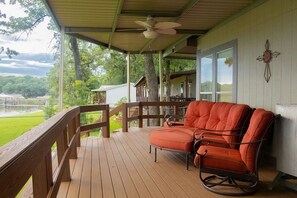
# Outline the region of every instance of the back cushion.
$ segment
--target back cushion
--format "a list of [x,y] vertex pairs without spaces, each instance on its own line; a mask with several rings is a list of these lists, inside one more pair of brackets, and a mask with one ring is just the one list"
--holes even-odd
[[[245,123],[246,119],[249,119],[251,111],[253,110],[247,105],[241,104],[238,104],[234,105],[230,108],[226,124],[224,130],[234,130],[238,129],[238,131],[234,132],[225,132],[223,133],[229,135],[232,133],[238,133],[242,132],[240,131]],[[223,136],[226,142],[231,143],[239,142],[240,140],[240,136]],[[230,146],[233,148],[237,147],[239,146],[233,145]]]
[[184,126],[194,128],[205,128],[205,127],[210,115],[210,112],[212,108],[215,103],[214,102],[204,101],[194,101],[190,103],[186,112],[185,120],[184,122]]
[[224,130],[227,123],[227,121],[230,109],[235,105],[234,103],[218,102],[214,104],[212,109],[211,110],[209,120],[208,120],[205,128],[207,129],[214,130]]
[[[269,125],[269,123],[273,120],[274,116],[272,112],[264,110],[265,109],[259,109],[255,110],[251,118],[249,126],[243,138],[242,142],[253,142],[257,141],[261,139],[265,132],[265,131]],[[242,159],[250,171],[253,172],[255,169],[255,161],[257,149],[259,145],[260,144],[241,144],[239,149],[241,156]]]

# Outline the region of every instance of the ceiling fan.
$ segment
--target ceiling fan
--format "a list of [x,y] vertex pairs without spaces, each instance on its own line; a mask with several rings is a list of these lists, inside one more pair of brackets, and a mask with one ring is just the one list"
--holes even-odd
[[143,36],[144,34],[145,38],[152,39],[156,38],[159,34],[174,35],[176,34],[176,30],[174,28],[181,26],[181,24],[174,22],[157,22],[153,17],[149,16],[148,16],[146,21],[135,21],[135,23],[146,28],[147,29],[143,32]]

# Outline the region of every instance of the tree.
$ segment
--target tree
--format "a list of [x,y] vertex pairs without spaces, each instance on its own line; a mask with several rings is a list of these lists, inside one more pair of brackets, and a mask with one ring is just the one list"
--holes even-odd
[[[153,58],[152,54],[144,54],[145,64],[144,63],[146,81],[148,88],[148,101],[158,101],[158,79],[156,74],[155,67],[153,62]],[[152,115],[158,115],[159,113],[159,108],[156,106],[154,106],[149,108],[149,114]],[[159,124],[159,119],[151,119],[150,121],[150,125],[154,126],[158,126]]]
[[165,67],[164,65],[165,81],[164,85],[166,88],[166,94],[165,92],[166,97],[166,101],[170,101],[171,89],[170,74],[170,60],[168,59],[167,58],[164,62]]

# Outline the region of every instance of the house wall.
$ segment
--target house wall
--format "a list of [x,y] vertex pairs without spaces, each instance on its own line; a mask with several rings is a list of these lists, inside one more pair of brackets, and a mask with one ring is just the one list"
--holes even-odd
[[[268,0],[268,1],[223,25],[219,25],[211,30],[204,36],[198,40],[198,50],[204,51],[212,48],[224,43],[237,39],[238,43],[238,70],[237,103],[244,103],[257,108],[261,107],[270,110],[275,111],[275,103],[286,104],[297,103],[297,0]],[[266,38],[270,43],[270,49],[281,53],[277,58],[273,58],[270,64],[272,76],[267,84],[263,76],[265,65],[263,62],[259,62],[256,58],[264,53]]]
[[[171,96],[180,96],[180,83],[183,82],[185,87],[186,77],[186,76],[180,76],[182,77],[175,78],[171,80]],[[188,80],[188,81],[190,80],[192,81],[190,93],[189,97],[191,98],[195,98],[196,96],[196,74],[194,74],[187,76]],[[183,93],[185,94],[185,92]],[[183,96],[185,97],[185,95]]]
[[[106,91],[106,103],[110,105],[110,106],[114,106],[121,98],[126,97],[127,99],[127,86],[121,86],[123,87],[119,87],[112,89]],[[132,84],[130,87],[130,98],[131,102],[136,102],[136,89]]]

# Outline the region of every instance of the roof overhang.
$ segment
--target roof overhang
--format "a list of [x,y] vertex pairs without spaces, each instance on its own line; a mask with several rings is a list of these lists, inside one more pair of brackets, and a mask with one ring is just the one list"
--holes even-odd
[[[119,51],[125,53],[148,53],[163,52],[163,57],[184,58],[194,59],[196,53],[197,39],[218,24],[246,9],[254,4],[259,4],[265,0],[180,0],[178,1],[166,0],[102,0],[98,1],[90,0],[44,0],[56,23],[59,28],[63,27],[66,34]],[[155,39],[147,39],[142,36],[143,28],[135,23],[136,20],[145,21],[148,15],[152,16],[158,21],[171,21],[180,23],[182,27],[176,28],[178,34],[174,35],[160,35]]]

